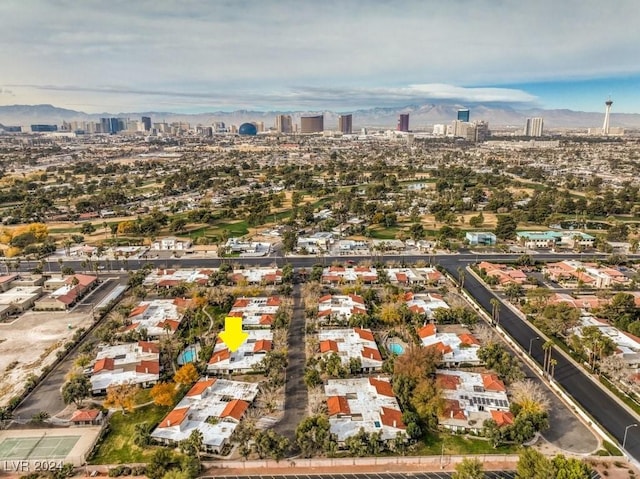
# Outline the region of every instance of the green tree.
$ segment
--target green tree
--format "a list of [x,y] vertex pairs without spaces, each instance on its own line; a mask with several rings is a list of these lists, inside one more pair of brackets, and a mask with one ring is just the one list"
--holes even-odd
[[285,437],[277,434],[274,430],[270,429],[265,431],[258,431],[254,437],[254,447],[260,459],[268,457],[278,461],[284,458],[286,453],[289,448],[289,440]]
[[328,418],[322,414],[305,418],[298,426],[296,430],[296,442],[300,450],[303,457],[311,457],[319,453],[328,451],[333,447],[331,443],[335,444],[335,440],[330,431],[330,426]]
[[81,374],[73,376],[73,377],[63,385],[62,392],[62,396],[65,403],[66,404],[74,403],[79,406],[81,405],[83,400],[91,394],[91,384],[88,377]]
[[133,440],[134,444],[140,447],[144,447],[150,444],[151,436],[151,432],[152,428],[149,423],[143,422],[144,423],[139,423],[134,426],[134,431]]
[[484,223],[484,217],[482,212],[481,212],[476,216],[474,216],[469,219],[469,225],[474,228],[478,228],[482,226]]
[[498,239],[506,240],[515,238],[515,235],[517,227],[517,222],[515,218],[511,215],[507,214],[508,215],[497,215],[497,223],[494,232]]
[[483,465],[481,461],[475,458],[465,458],[462,462],[458,463],[455,467],[456,472],[452,475],[452,479],[483,479],[486,477],[483,471]]
[[567,458],[562,455],[558,455],[552,459],[552,464],[555,471],[554,479],[591,479],[593,471],[591,467],[585,462],[575,458]]
[[282,237],[283,249],[285,253],[293,252],[296,247],[298,239],[298,234],[294,229],[290,228],[284,232]]
[[423,238],[425,234],[424,227],[421,223],[413,223],[411,226],[409,231],[411,238],[415,241],[419,240]]
[[543,454],[532,448],[526,448],[520,454],[517,466],[516,475],[517,479],[548,479],[555,478],[554,469],[550,460],[546,458]]

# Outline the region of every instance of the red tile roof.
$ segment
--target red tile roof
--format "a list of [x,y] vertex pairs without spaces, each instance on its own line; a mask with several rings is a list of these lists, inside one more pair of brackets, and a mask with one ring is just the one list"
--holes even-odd
[[320,352],[323,353],[330,352],[328,351],[338,352],[338,349],[337,342],[333,340],[324,340],[320,341]]
[[189,411],[189,407],[184,407],[172,410],[163,420],[158,426],[159,428],[171,427],[179,425],[186,419]]
[[439,352],[444,355],[445,354],[451,353],[453,351],[451,347],[447,345],[442,342],[438,342],[428,346],[430,348],[434,348]]
[[418,334],[420,338],[424,338],[432,336],[436,334],[436,325],[434,324],[427,324],[418,330]]
[[93,369],[93,373],[98,373],[102,371],[109,370],[113,370],[114,368],[114,359],[112,358],[105,358],[98,360],[94,365]]
[[378,361],[382,361],[382,358],[380,353],[379,350],[368,347],[364,347],[361,353],[362,357],[369,359]]
[[176,298],[173,300],[173,304],[179,308],[186,308],[190,306],[192,302],[192,300],[191,299],[183,298]]
[[74,412],[70,420],[72,422],[90,422],[95,420],[100,415],[100,411],[96,409],[82,409]]
[[272,341],[263,339],[262,339],[255,342],[253,351],[254,353],[259,352],[267,352],[272,350]]
[[365,304],[365,302],[363,298],[361,296],[353,294],[349,294],[349,299],[350,297],[353,302],[361,303],[359,304]]
[[210,387],[216,382],[216,378],[210,379],[196,382],[191,389],[187,392],[186,396],[192,397],[193,396],[197,396],[201,395],[204,391]]
[[392,408],[382,407],[381,418],[382,423],[386,426],[401,429],[405,429],[406,427],[402,420],[402,415],[401,411]]
[[141,304],[143,305],[139,305],[132,310],[129,315],[129,317],[132,317],[137,316],[143,313],[148,309],[149,305],[150,304]]
[[142,360],[136,367],[136,373],[153,374],[159,374],[160,366],[158,361],[154,361]]
[[500,427],[504,425],[510,425],[514,423],[514,415],[510,412],[491,410],[491,414],[492,418],[497,424]]
[[460,405],[458,400],[450,399],[445,399],[444,404],[443,412],[440,417],[444,419],[452,419],[465,420],[466,418],[465,414]]
[[274,321],[274,316],[269,314],[264,314],[260,316],[259,324],[264,325],[272,325]]
[[276,296],[272,296],[274,297],[269,297],[266,304],[268,306],[279,306],[281,301],[280,302],[280,298]]
[[74,278],[78,279],[78,285],[83,287],[87,287],[97,281],[97,277],[88,275],[80,274],[76,274],[68,277],[65,281],[66,284],[72,284]]
[[391,397],[395,397],[395,396],[392,390],[391,384],[387,381],[382,380],[374,378],[369,378],[369,383],[375,388],[377,393],[384,396]]
[[146,341],[139,341],[137,345],[141,348],[142,352],[153,353],[158,353],[160,352],[160,348],[159,343]]
[[472,334],[468,333],[463,333],[459,335],[458,336],[462,344],[470,346],[476,345],[480,345],[480,343]]
[[171,329],[170,330],[175,332],[178,328],[180,324],[180,322],[176,320],[172,319],[165,319],[157,324],[157,326],[164,329],[166,325],[167,326]]
[[227,349],[223,349],[216,352],[214,352],[211,358],[208,363],[210,364],[214,364],[224,360],[226,360],[230,358],[230,351]]
[[370,341],[375,341],[374,335],[370,329],[356,328],[354,328],[354,332],[362,339]]
[[438,373],[436,376],[436,385],[442,389],[452,390],[456,390],[460,382],[459,377],[457,376],[445,374]]
[[249,408],[249,403],[245,401],[237,399],[234,399],[227,404],[220,416],[221,418],[230,417],[236,420],[236,421],[240,421],[245,412]]
[[345,396],[329,396],[327,399],[327,404],[328,408],[329,416],[333,416],[339,414],[348,415],[351,413],[349,405],[347,400]]
[[486,390],[502,392],[506,392],[506,388],[503,382],[494,374],[482,374],[482,379],[484,387]]
[[233,305],[234,308],[247,307],[249,304],[249,299],[243,298],[236,300]]

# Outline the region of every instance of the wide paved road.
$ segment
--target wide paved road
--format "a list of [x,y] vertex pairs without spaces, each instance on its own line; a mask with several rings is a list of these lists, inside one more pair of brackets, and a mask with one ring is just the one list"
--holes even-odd
[[[640,418],[636,415],[629,413],[626,409],[610,398],[608,394],[590,380],[583,371],[555,350],[553,356],[558,362],[555,368],[555,380],[606,430],[622,444],[626,426],[640,422]],[[501,307],[499,314],[499,323],[526,352],[532,338],[537,338],[537,334],[530,326],[507,307]],[[487,311],[492,311],[490,300],[495,297],[492,293],[485,288],[473,275],[466,274],[464,284],[465,288],[478,302]],[[640,427],[631,427],[628,431],[626,446],[627,451],[636,461],[640,460]],[[542,347],[543,342],[533,340],[532,345],[532,355],[538,364],[542,364],[544,355]],[[452,276],[458,277],[457,264],[448,262],[443,265]]]

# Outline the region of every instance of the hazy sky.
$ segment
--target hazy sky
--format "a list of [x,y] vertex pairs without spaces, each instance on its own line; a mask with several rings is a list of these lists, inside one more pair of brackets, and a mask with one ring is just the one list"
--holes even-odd
[[339,0],[196,0],[0,0],[0,105],[47,103],[88,112],[164,111],[191,112],[237,109],[328,109],[340,111],[378,106],[400,106],[446,99],[468,106],[476,102],[600,111],[608,94],[614,101],[613,112],[640,112],[640,54],[638,50],[640,7],[638,0]]

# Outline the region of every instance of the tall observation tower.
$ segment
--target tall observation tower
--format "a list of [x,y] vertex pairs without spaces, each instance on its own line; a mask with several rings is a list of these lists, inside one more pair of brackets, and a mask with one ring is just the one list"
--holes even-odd
[[602,129],[602,134],[605,136],[609,136],[610,130],[610,112],[613,101],[609,98],[605,103],[606,106],[605,113],[604,121]]

